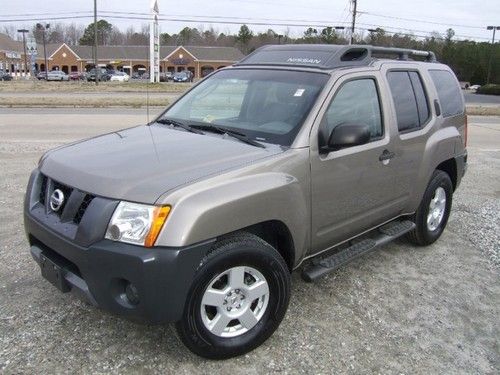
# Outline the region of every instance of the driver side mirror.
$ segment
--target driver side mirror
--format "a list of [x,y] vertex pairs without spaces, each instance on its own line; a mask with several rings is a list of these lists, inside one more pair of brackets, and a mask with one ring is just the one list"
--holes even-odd
[[327,145],[323,146],[321,149],[326,152],[338,150],[344,148],[365,144],[369,142],[371,135],[370,128],[366,125],[348,123],[344,123],[335,127],[328,138]]

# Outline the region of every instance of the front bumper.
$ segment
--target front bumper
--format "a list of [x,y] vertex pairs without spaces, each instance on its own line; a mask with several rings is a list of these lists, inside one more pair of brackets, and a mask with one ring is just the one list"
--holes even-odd
[[[91,206],[74,233],[67,225],[56,226],[54,213],[43,214],[37,213],[38,203],[33,204],[32,192],[40,173],[36,170],[30,179],[24,212],[25,228],[31,248],[31,254],[41,267],[46,263],[58,269],[57,282],[52,281],[63,292],[70,291],[94,305],[115,314],[135,320],[151,323],[177,322],[182,315],[186,298],[196,271],[201,261],[211,248],[213,241],[208,241],[191,246],[180,248],[154,247],[148,248],[106,240],[102,236],[103,231],[96,227],[102,226],[109,218],[109,211],[103,212],[104,218],[97,218],[95,210],[101,206],[96,203]],[[130,283],[136,288],[139,303],[135,304],[126,298],[125,288]],[[89,234],[83,239],[85,233]]]

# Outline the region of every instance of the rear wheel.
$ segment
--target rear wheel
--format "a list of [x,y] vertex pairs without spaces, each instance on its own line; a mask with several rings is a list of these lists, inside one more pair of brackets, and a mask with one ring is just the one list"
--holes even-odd
[[423,246],[432,244],[440,237],[447,223],[451,208],[452,203],[453,187],[451,180],[448,174],[440,170],[436,170],[432,176],[419,207],[416,212],[413,218],[416,225],[415,229],[408,234],[409,240],[415,244]]
[[182,320],[175,325],[180,338],[189,349],[200,356],[213,359],[223,359],[243,354],[259,346],[276,330],[284,316],[288,306],[290,291],[290,274],[285,262],[274,248],[258,237],[251,234],[244,233],[222,240],[210,254],[205,257],[197,272],[187,299]]

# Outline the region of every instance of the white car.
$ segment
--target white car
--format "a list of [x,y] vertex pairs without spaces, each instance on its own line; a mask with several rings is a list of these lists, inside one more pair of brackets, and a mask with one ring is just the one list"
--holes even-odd
[[47,75],[47,81],[68,81],[69,79],[69,77],[65,72],[61,71],[50,71]]
[[111,75],[110,80],[110,81],[127,82],[129,81],[130,77],[129,75],[123,72],[115,72]]
[[469,89],[473,91],[477,91],[481,86],[482,85],[478,85],[476,84],[469,87]]

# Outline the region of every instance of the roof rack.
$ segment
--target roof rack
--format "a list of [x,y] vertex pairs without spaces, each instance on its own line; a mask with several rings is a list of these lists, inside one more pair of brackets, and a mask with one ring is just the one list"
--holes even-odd
[[396,60],[409,60],[410,56],[423,57],[428,62],[435,62],[436,58],[434,53],[430,51],[415,50],[389,47],[382,47],[367,45],[319,45],[297,44],[291,44],[287,45],[270,45],[259,48],[249,55],[244,58],[235,65],[239,66],[256,65],[300,66],[315,67],[321,69],[331,69],[349,66],[364,66],[368,65],[372,62],[374,57],[380,57],[389,58],[392,56],[397,56]]

